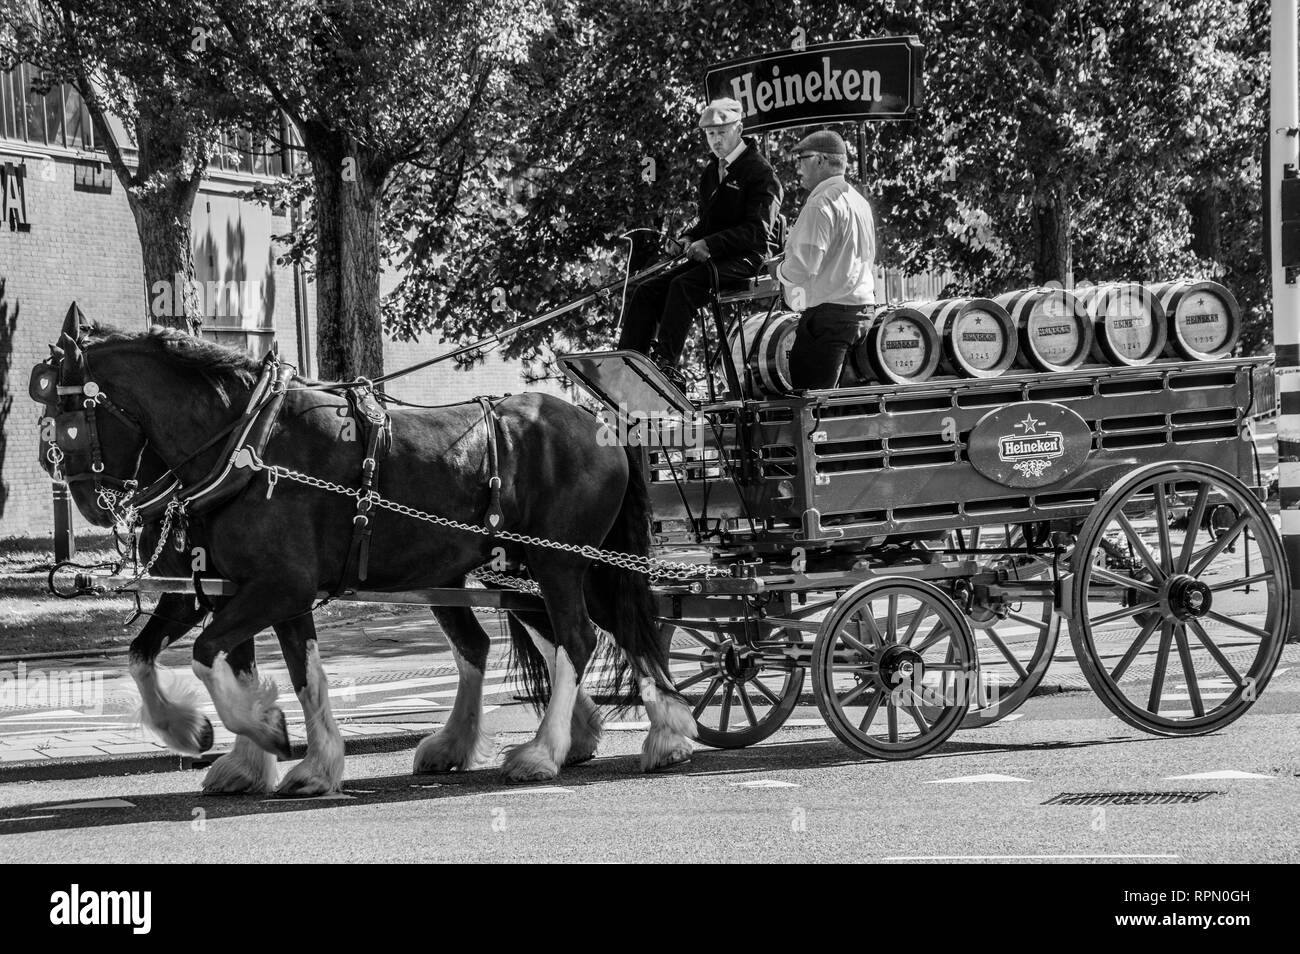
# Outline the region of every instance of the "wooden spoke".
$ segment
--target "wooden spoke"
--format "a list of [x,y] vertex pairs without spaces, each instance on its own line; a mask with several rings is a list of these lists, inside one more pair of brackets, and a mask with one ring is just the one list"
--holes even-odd
[[727,732],[729,728],[734,685],[728,681],[722,701],[720,719],[720,731]]
[[1019,613],[1013,612],[1008,612],[1007,617],[1013,620],[1033,627],[1042,631],[1046,631],[1051,624],[1050,619],[1046,620],[1037,620]]
[[761,678],[754,678],[752,685],[773,705],[778,705],[780,701],[779,697],[769,688],[762,682]]
[[1196,539],[1199,532],[1200,525],[1204,517],[1210,489],[1209,484],[1202,483],[1198,490],[1196,499],[1190,512],[1187,535],[1181,552],[1175,567],[1177,572],[1186,573],[1194,552]]
[[675,651],[670,651],[668,655],[670,660],[693,662],[699,662],[704,659],[708,658],[705,654],[699,653],[690,653],[680,650]]
[[1158,606],[1158,601],[1148,601],[1139,604],[1099,616],[1091,618],[1092,625],[1097,626],[1120,619],[1131,617],[1141,612],[1152,609]]
[[737,691],[744,713],[752,728],[759,724],[751,701],[745,690],[745,683],[737,683]]
[[1198,681],[1184,625],[1175,624],[1173,628],[1175,638],[1183,672],[1187,685],[1193,715],[1198,718],[1204,716],[1205,712]]
[[865,715],[859,725],[859,731],[866,733],[870,733],[870,727],[879,709],[884,694],[877,691],[874,695]]
[[1102,566],[1092,566],[1091,571],[1092,577],[1126,588],[1133,588],[1152,596],[1158,593],[1157,588],[1143,581],[1137,580],[1131,577],[1122,575]]
[[683,629],[687,634],[707,648],[716,652],[719,648],[718,644],[710,640],[702,634],[692,629]]
[[949,672],[960,672],[965,671],[968,667],[962,663],[956,662],[946,662],[940,663],[926,663],[924,668],[928,671]]
[[871,603],[867,602],[857,614],[857,619],[864,623],[869,631],[875,645],[882,647],[886,645],[886,641],[877,627]]
[[1239,587],[1243,587],[1251,584],[1268,581],[1273,578],[1273,573],[1260,573],[1237,580],[1213,585],[1208,588],[1212,592],[1218,592]]
[[1155,495],[1157,515],[1156,519],[1158,536],[1161,548],[1160,561],[1166,575],[1172,572],[1173,562],[1172,548],[1169,532],[1169,513],[1165,490],[1165,485],[1163,481],[1155,483]]
[[921,603],[919,608],[913,615],[910,623],[900,642],[905,645],[911,645],[912,640],[919,628],[921,621],[930,614],[930,608],[929,604]]
[[1128,539],[1131,545],[1151,572],[1157,581],[1162,582],[1165,578],[1165,574],[1145,543],[1140,537],[1127,516],[1121,509],[1116,511],[1115,518]]
[[714,675],[718,672],[717,667],[711,667],[696,674],[685,681],[676,685],[675,688],[679,693],[684,691],[704,679]]
[[886,701],[887,728],[890,743],[898,743],[898,729],[897,706],[891,695]]
[[888,643],[896,643],[898,634],[898,604],[899,602],[897,593],[891,593],[887,600],[886,635]]
[[1247,513],[1240,516],[1228,530],[1224,532],[1214,544],[1201,558],[1195,567],[1190,572],[1193,577],[1199,577],[1205,570],[1235,539],[1249,521],[1251,515]]
[[1159,710],[1172,639],[1172,623],[1162,622],[1162,631],[1148,704],[1148,711],[1158,714]]
[[1271,640],[1271,634],[1266,631],[1211,610],[1207,613],[1206,617],[1252,635],[1264,641]]
[[1222,670],[1233,682],[1237,686],[1241,688],[1244,684],[1244,680],[1222,652],[1210,638],[1208,634],[1197,620],[1193,619],[1188,621],[1194,634]]
[[1151,618],[1143,627],[1139,635],[1120,662],[1110,674],[1111,679],[1116,683],[1120,681],[1128,668],[1148,641],[1161,621],[1161,617],[1154,613]]
[[930,732],[930,725],[917,706],[909,704],[902,705],[916,724],[922,734]]
[[851,705],[866,692],[874,688],[874,684],[870,681],[864,681],[857,686],[845,695],[838,698],[839,705],[843,708],[847,707]]
[[[877,649],[867,645],[858,639],[841,630],[839,635],[841,640],[851,648],[860,653],[870,658],[874,658],[877,653]],[[861,629],[862,621],[859,619],[854,621]],[[878,641],[875,646],[881,645]]]
[[922,654],[931,646],[938,642],[940,639],[948,635],[948,630],[946,625],[943,620],[939,620],[919,645],[913,647],[916,652]]
[[1024,667],[993,629],[985,630],[985,635],[990,639],[1005,658],[1010,665],[1014,668],[1021,679],[1028,678],[1028,673]]
[[697,719],[712,700],[723,681],[720,676],[715,676],[704,694],[696,705],[693,710],[693,717]]

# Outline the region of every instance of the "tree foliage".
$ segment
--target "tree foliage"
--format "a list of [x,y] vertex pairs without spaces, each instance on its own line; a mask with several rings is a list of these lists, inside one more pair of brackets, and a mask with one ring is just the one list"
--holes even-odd
[[[877,211],[882,263],[913,272],[950,269],[968,292],[992,293],[1049,280],[1157,279],[1218,273],[1244,302],[1253,322],[1247,342],[1267,341],[1259,189],[1267,84],[1267,5],[1260,0],[1121,1],[1101,8],[1080,0],[1017,0],[796,4],[783,2],[707,3],[696,0],[547,0],[550,24],[510,73],[516,107],[497,115],[492,140],[459,179],[413,171],[396,182],[385,234],[405,277],[387,303],[386,322],[400,336],[438,328],[446,337],[465,338],[488,332],[617,277],[627,257],[626,231],[642,227],[634,263],[656,256],[654,236],[692,218],[698,165],[706,157],[695,124],[705,70],[716,61],[789,47],[800,29],[809,44],[848,37],[916,33],[925,45],[924,102],[914,120],[867,127],[866,190]],[[507,354],[535,356],[547,342],[574,348],[608,346],[618,305],[616,296],[509,342]],[[786,213],[794,216],[803,199],[783,150],[789,134],[773,137],[773,159],[787,186]]]

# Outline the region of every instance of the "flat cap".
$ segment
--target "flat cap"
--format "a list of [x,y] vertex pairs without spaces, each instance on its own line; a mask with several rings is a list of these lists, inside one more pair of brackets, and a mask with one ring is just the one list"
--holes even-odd
[[821,130],[812,133],[800,141],[794,148],[794,153],[820,153],[847,157],[848,151],[844,139],[838,134],[829,130]]
[[743,110],[740,103],[736,100],[731,98],[720,98],[712,101],[701,112],[699,123],[699,128],[704,129],[728,125],[743,119]]

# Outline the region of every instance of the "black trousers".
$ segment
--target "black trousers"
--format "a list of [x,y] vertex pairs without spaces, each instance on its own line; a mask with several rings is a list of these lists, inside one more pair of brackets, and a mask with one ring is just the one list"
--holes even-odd
[[874,306],[827,304],[814,305],[803,312],[797,325],[795,339],[790,353],[789,364],[792,385],[796,390],[833,388],[837,386],[844,362],[859,332],[862,323],[874,315]]
[[[708,263],[688,262],[644,279],[630,290],[618,347],[649,354],[657,338],[656,358],[670,365],[677,365],[684,349],[691,322],[700,308],[709,301],[712,279]],[[721,288],[735,287],[758,274],[762,262],[745,258],[714,260]]]

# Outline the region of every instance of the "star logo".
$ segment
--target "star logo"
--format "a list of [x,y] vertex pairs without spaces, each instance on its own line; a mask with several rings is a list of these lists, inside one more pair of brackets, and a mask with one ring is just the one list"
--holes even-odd
[[1019,422],[1014,425],[1016,428],[1023,429],[1025,434],[1036,433],[1040,422],[1035,419],[1028,412],[1026,418],[1021,422]]

